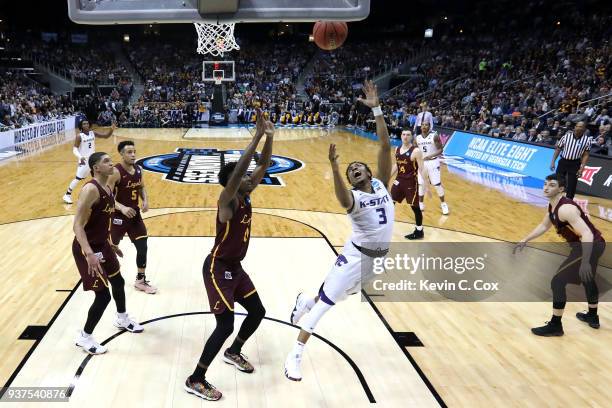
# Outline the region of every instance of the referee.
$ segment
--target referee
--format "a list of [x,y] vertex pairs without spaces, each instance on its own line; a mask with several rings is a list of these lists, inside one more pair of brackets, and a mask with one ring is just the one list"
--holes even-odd
[[428,122],[430,125],[430,130],[434,129],[433,115],[428,110],[427,103],[425,102],[420,103],[421,111],[417,116],[416,121],[414,127],[414,133],[417,135],[421,134],[421,126],[423,122]]
[[551,170],[555,171],[555,162],[560,153],[561,155],[556,171],[557,176],[566,178],[567,182],[566,196],[573,200],[575,193],[578,179],[581,175],[585,165],[587,163],[592,142],[592,138],[585,134],[586,126],[585,122],[581,121],[575,125],[573,132],[569,131],[557,142],[550,167]]

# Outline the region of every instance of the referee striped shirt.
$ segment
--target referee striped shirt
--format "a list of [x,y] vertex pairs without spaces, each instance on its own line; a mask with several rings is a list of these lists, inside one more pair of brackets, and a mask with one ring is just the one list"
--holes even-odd
[[591,146],[592,142],[592,137],[588,136],[586,132],[580,138],[576,139],[574,135],[573,131],[569,131],[557,142],[556,147],[561,150],[561,158],[568,160],[576,160],[580,159],[585,151],[590,151]]

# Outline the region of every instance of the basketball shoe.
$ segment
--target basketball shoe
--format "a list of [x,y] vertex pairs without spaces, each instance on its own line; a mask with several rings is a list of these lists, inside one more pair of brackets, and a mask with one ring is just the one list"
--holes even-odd
[[599,317],[598,315],[591,315],[586,312],[578,312],[577,314],[576,312],[576,317],[581,321],[587,323],[591,328],[598,329],[600,328]]
[[314,300],[309,298],[301,292],[297,295],[295,305],[291,314],[290,318],[290,322],[294,325],[296,325],[303,315],[309,312],[314,305]]
[[194,380],[192,381],[191,377],[188,377],[185,382],[184,389],[189,393],[197,396],[203,399],[213,401],[217,401],[222,397],[222,393],[219,391],[212,385],[204,379],[200,381],[198,380]]
[[80,347],[87,353],[93,355],[102,354],[107,352],[107,347],[103,346],[96,342],[92,335],[87,335],[81,330],[79,330],[78,335],[75,342],[76,346]]
[[449,213],[449,208],[446,202],[442,202],[441,205],[442,214],[444,215],[448,215]]
[[284,365],[286,378],[293,381],[301,381],[302,379],[301,364],[302,356],[299,354],[292,351],[287,357]]
[[554,336],[563,336],[564,334],[563,328],[561,323],[556,324],[552,322],[546,322],[546,325],[540,327],[532,328],[531,330],[534,335],[549,337]]
[[66,193],[63,197],[63,202],[67,204],[72,204],[73,202],[71,195],[67,194]]
[[151,285],[150,284],[148,280],[147,281],[145,277],[141,279],[137,279],[134,284],[135,288],[148,294],[154,294],[157,292],[157,288]]
[[412,234],[408,234],[404,236],[406,239],[413,240],[423,239],[424,237],[424,231],[423,229],[419,230],[415,228],[415,229]]
[[135,333],[140,333],[144,331],[143,326],[133,320],[127,314],[124,314],[124,317],[121,317],[119,313],[117,313],[117,318],[114,323],[115,326],[120,329],[124,329],[130,332]]
[[243,354],[231,354],[227,348],[224,353],[223,360],[225,362],[233,365],[239,370],[243,372],[250,373],[254,372],[254,368],[251,363],[248,362]]

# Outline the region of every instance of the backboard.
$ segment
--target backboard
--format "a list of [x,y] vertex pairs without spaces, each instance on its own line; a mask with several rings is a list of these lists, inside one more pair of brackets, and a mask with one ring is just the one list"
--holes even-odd
[[235,68],[234,61],[203,61],[203,67],[202,80],[205,82],[213,82],[220,77],[221,82],[228,82],[235,81]]
[[239,22],[237,23],[290,22],[340,21],[355,21],[365,19],[370,12],[370,0],[68,0],[68,13],[73,22],[85,24],[140,24],[163,23],[193,23],[197,22],[218,23]]

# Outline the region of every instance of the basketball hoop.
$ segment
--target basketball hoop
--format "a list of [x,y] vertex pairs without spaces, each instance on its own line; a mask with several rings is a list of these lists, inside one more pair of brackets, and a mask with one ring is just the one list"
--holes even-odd
[[194,23],[198,36],[198,41],[197,52],[200,54],[210,54],[214,56],[219,56],[226,52],[240,49],[235,40],[234,33],[235,23]]
[[215,85],[221,85],[222,81],[222,76],[215,76],[215,80],[214,78]]

